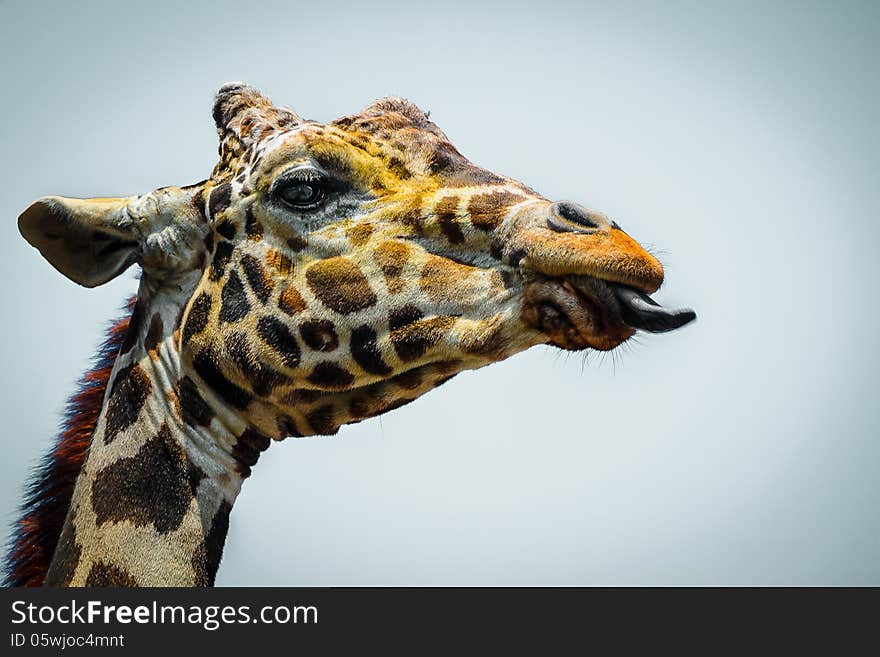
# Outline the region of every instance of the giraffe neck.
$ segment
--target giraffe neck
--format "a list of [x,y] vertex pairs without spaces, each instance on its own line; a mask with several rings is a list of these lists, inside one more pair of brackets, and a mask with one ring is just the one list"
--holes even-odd
[[176,324],[196,282],[194,277],[158,288],[143,276],[128,334],[113,369],[86,461],[78,477],[62,533],[45,581],[49,585],[199,586],[213,584],[226,535],[230,510],[260,451],[268,447],[269,439],[250,430],[244,420],[212,393],[200,389],[182,368]]

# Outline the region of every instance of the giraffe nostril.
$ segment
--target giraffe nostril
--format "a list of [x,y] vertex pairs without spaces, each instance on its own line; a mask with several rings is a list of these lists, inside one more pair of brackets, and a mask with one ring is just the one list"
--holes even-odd
[[589,227],[597,228],[598,224],[594,221],[589,212],[584,208],[575,204],[566,202],[557,203],[557,210],[564,218],[575,223]]
[[602,216],[591,212],[579,205],[568,201],[561,201],[551,205],[548,220],[549,227],[561,232],[592,232],[609,223]]

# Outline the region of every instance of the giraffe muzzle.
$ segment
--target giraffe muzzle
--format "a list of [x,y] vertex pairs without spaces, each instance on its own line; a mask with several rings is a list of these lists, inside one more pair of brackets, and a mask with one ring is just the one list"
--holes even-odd
[[686,308],[674,309],[664,308],[645,293],[628,286],[586,275],[558,277],[539,277],[527,285],[523,296],[522,317],[525,322],[545,335],[549,343],[564,349],[575,350],[590,348],[604,351],[612,349],[628,339],[638,330],[654,333],[667,332],[681,327],[695,319],[694,311]]
[[682,327],[695,319],[695,312],[688,308],[665,308],[650,297],[663,283],[664,273],[661,263],[614,222],[601,213],[590,211],[570,201],[559,201],[536,211],[529,207],[521,218],[521,229],[512,233],[510,252],[524,254],[518,266],[532,277],[525,290],[522,307],[522,320],[544,334],[552,345],[573,350],[587,348],[610,350],[627,340],[638,330],[654,333],[667,332]]

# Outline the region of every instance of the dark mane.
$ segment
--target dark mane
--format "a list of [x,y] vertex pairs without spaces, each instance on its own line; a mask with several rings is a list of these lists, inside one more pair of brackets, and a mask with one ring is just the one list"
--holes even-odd
[[[15,526],[5,563],[5,586],[22,587],[41,586],[47,572],[70,505],[76,479],[85,461],[100,412],[108,380],[121,345],[125,338],[129,322],[128,315],[110,325],[105,338],[94,359],[92,368],[83,375],[78,384],[78,390],[68,401],[60,433],[54,446],[36,469],[27,487],[20,517]],[[130,312],[137,297],[132,297],[127,304]]]

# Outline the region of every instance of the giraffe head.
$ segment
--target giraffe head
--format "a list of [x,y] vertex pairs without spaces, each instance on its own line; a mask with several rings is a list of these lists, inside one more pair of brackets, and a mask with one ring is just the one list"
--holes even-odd
[[[94,286],[113,278],[136,261],[142,268],[141,298],[168,288],[183,291],[174,336],[185,384],[211,392],[265,434],[275,436],[333,433],[343,424],[379,414],[414,399],[458,373],[494,362],[537,344],[550,343],[564,349],[613,349],[640,329],[657,332],[678,327],[694,318],[692,311],[666,311],[648,297],[664,280],[661,264],[607,217],[570,202],[551,202],[523,184],[474,166],[461,155],[423,110],[400,98],[381,99],[357,114],[325,124],[302,119],[290,110],[277,107],[249,86],[233,82],[219,89],[213,113],[220,138],[220,159],[208,180],[185,188],[163,188],[141,197],[77,200],[49,196],[36,202],[18,219],[21,232],[60,271],[81,285]],[[145,342],[162,327],[144,326]]]

